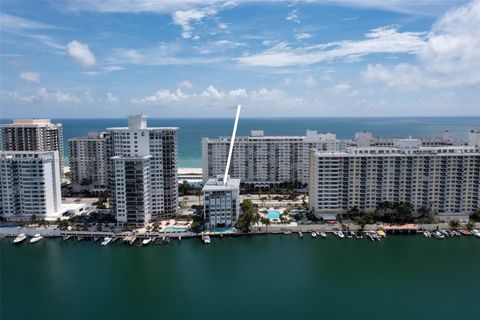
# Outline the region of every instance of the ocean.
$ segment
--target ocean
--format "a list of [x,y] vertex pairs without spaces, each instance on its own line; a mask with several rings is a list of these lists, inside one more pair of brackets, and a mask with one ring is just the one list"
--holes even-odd
[[173,240],[171,245],[140,247],[114,243],[102,248],[98,242],[52,239],[45,239],[33,245],[26,242],[16,246],[6,239],[0,241],[0,258],[1,293],[0,318],[7,320],[42,319],[94,320],[99,319],[152,319],[213,320],[217,319],[240,320],[248,319],[277,320],[288,319],[383,320],[426,319],[445,320],[478,318],[480,298],[480,240],[472,237],[459,237],[442,240],[427,239],[422,236],[392,236],[379,242],[351,239],[316,239],[306,236],[302,239],[295,234],[213,239],[212,245],[203,245],[199,239]]
[[[304,135],[307,129],[316,130],[320,132],[331,132],[336,133],[338,138],[343,139],[352,138],[357,131],[370,131],[376,136],[428,136],[437,134],[444,130],[449,130],[455,137],[466,138],[470,129],[480,127],[480,117],[418,117],[416,118],[275,118],[261,119],[241,118],[238,127],[238,135],[248,135],[251,130],[264,130],[266,135]],[[152,118],[148,120],[148,126],[174,126],[179,127],[179,167],[201,167],[201,137],[207,137],[214,138],[220,136],[231,136],[234,119],[160,119]],[[101,132],[110,127],[127,126],[127,118],[120,119],[52,119],[53,122],[59,122],[63,124],[66,159],[68,159],[68,139],[85,135],[91,131]],[[1,123],[11,122],[11,119],[1,119]]]

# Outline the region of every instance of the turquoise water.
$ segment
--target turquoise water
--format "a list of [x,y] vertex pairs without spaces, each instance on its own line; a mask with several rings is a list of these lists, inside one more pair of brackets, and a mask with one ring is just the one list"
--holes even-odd
[[232,233],[236,232],[236,230],[232,228],[216,228],[211,231],[211,232],[216,233]]
[[267,216],[268,219],[279,219],[280,217],[280,212],[276,211],[268,211]]
[[174,227],[166,227],[165,230],[167,232],[184,232],[188,231],[188,228]]
[[[259,129],[270,135],[303,135],[308,128],[322,132],[335,132],[340,139],[352,138],[356,132],[364,130],[370,131],[379,136],[400,136],[417,135],[426,136],[436,134],[446,129],[450,130],[455,136],[465,138],[469,130],[480,126],[480,117],[427,118],[423,117],[420,118],[291,118],[253,119],[243,118],[239,120],[238,135],[248,135],[251,130]],[[179,126],[179,161],[181,167],[201,167],[201,147],[200,138],[207,137],[230,136],[233,124],[233,119],[148,119],[148,126]],[[85,135],[90,131],[103,131],[108,127],[127,126],[127,119],[53,119],[54,122],[62,122],[65,142],[65,153],[68,158],[68,148],[67,139]],[[12,122],[8,119],[0,119],[0,123]]]
[[231,320],[258,319],[347,319],[383,320],[424,319],[446,320],[478,318],[480,298],[480,240],[472,237],[450,238],[443,241],[416,236],[390,237],[380,242],[350,239],[339,240],[332,237],[328,239],[280,235],[232,238],[213,238],[211,245],[203,245],[199,239],[172,241],[171,245],[155,245],[144,247],[129,246],[115,243],[103,248],[100,243],[52,240],[44,240],[32,246],[27,242],[15,247],[7,240],[0,240],[1,309],[0,316],[1,320],[46,319],[92,320],[101,319],[227,319]]

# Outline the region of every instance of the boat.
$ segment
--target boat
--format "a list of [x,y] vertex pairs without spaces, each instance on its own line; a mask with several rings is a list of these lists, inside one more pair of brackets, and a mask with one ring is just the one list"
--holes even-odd
[[475,236],[475,237],[479,237],[480,239],[480,231],[475,229],[471,231],[471,234]]
[[112,238],[110,237],[105,237],[101,243],[102,246],[105,246],[109,244],[112,240]]
[[382,237],[386,237],[386,235],[385,231],[380,229],[380,230],[377,231],[377,234]]
[[182,240],[182,236],[179,236],[178,239],[180,242]]
[[152,238],[148,237],[144,239],[143,238],[142,245],[147,245],[151,243],[152,242]]
[[338,231],[337,234],[339,238],[344,238],[345,236],[343,232],[342,231]]
[[68,236],[64,236],[63,239],[65,241],[69,240],[71,237],[70,235],[66,235]]
[[303,238],[303,234],[300,230],[298,233],[298,234],[300,238]]
[[19,234],[13,241],[13,244],[17,244],[20,243],[26,239],[28,237],[23,233]]
[[324,231],[320,232],[320,236],[323,238],[326,238],[327,236],[326,232],[322,232]]
[[289,235],[293,233],[290,231],[285,231],[283,232],[285,235]]
[[348,231],[347,234],[347,238],[352,238],[353,236],[352,232],[350,231]]
[[460,230],[460,233],[465,236],[471,235],[470,234],[470,232],[468,230],[464,229],[465,230]]
[[445,237],[445,235],[439,231],[436,231],[433,233],[436,238],[439,239],[444,239]]
[[202,239],[205,244],[209,244],[211,243],[211,239],[209,235],[205,235]]
[[317,237],[317,233],[314,231],[312,231],[311,234],[312,237],[315,238]]
[[423,234],[426,238],[431,238],[431,233],[428,231],[424,231]]
[[43,239],[43,238],[44,237],[39,234],[35,234],[33,238],[30,239],[30,243],[33,243],[31,244],[38,242]]
[[2,234],[1,236],[0,234],[0,240],[4,239],[6,236]]
[[362,232],[361,231],[357,231],[355,235],[356,239],[363,239],[364,237]]

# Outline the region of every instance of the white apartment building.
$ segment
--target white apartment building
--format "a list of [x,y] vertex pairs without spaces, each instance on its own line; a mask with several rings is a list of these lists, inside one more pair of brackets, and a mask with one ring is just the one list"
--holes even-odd
[[209,179],[202,189],[203,194],[204,212],[204,218],[209,228],[224,227],[232,227],[236,222],[240,212],[240,198],[239,194],[240,186],[240,179],[232,179],[228,176],[225,186],[223,182],[224,175],[218,175],[217,178]]
[[63,179],[63,159],[64,155],[63,136],[62,126],[60,123],[52,124],[49,119],[14,119],[12,124],[1,124],[2,132],[3,150],[8,151],[58,151],[59,155],[58,161],[59,160],[61,172],[61,176]]
[[351,147],[342,152],[325,153],[311,150],[310,158],[309,206],[316,213],[343,213],[347,210],[354,207],[366,212],[373,212],[379,202],[410,202],[416,210],[422,207],[429,207],[440,213],[469,213],[480,207],[480,145],[424,147],[420,139],[397,139],[392,147]]
[[[121,223],[125,221],[125,217],[121,216],[126,212],[119,211],[124,201],[129,202],[128,194],[119,197],[119,190],[130,189],[129,182],[134,186],[140,183],[145,183],[145,197],[143,202],[145,218],[139,219],[139,206],[133,215],[131,219],[126,211],[128,224],[135,225],[142,224],[147,221],[148,215],[153,220],[163,217],[170,217],[176,214],[178,205],[177,160],[178,155],[177,136],[177,128],[170,127],[166,128],[147,127],[147,117],[142,115],[128,116],[128,127],[108,128],[107,159],[109,159],[107,167],[111,200],[110,205],[117,216],[117,220]],[[135,174],[141,181],[134,181],[135,179],[128,179],[117,172],[119,166],[141,165],[144,177],[142,178]],[[130,203],[125,203],[128,207]]]
[[[309,150],[313,148],[318,150],[331,152],[339,150],[339,141],[333,133],[322,134],[308,129],[305,136],[265,136],[263,131],[251,131],[250,136],[236,137],[235,142],[232,161],[229,173],[233,178],[241,179],[242,184],[247,188],[281,186],[288,184],[304,185],[308,183],[309,172]],[[225,169],[231,137],[221,137],[216,139],[204,138],[202,140],[203,182],[222,174]]]
[[[345,148],[354,147],[393,147],[396,140],[402,139],[398,137],[374,137],[371,132],[361,131],[363,132],[357,132],[354,139],[348,140],[345,141]],[[447,129],[436,136],[430,137],[411,137],[409,138],[417,139],[421,141],[422,146],[426,147],[445,146],[458,146],[467,145],[467,142],[457,138],[455,138]]]
[[107,173],[107,138],[105,133],[90,132],[87,136],[69,139],[69,150],[70,156],[69,160],[70,166],[70,175],[73,191],[81,191],[88,190],[92,192],[99,192],[106,191],[108,186]]
[[45,219],[54,220],[62,215],[61,194],[61,183],[58,151],[0,151],[0,215],[7,220],[17,220],[28,219],[33,215],[40,219]]

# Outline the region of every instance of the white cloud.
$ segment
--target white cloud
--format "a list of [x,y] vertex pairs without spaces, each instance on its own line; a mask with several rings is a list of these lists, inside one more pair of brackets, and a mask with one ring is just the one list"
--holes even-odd
[[33,93],[24,93],[16,91],[12,91],[3,93],[0,97],[1,100],[7,102],[11,103],[28,104],[39,104],[46,103],[64,105],[77,104],[85,101],[84,96],[80,97],[72,93],[67,91],[57,90],[53,90],[42,87]]
[[316,86],[317,82],[315,78],[311,76],[307,76],[309,77],[305,78],[304,83],[307,87],[312,87]]
[[336,95],[341,95],[346,96],[344,95],[350,96],[354,96],[358,95],[359,92],[357,90],[353,90],[351,86],[352,85],[350,85],[346,83],[340,83],[336,85],[330,90]]
[[193,23],[198,22],[207,17],[215,15],[217,13],[216,9],[212,8],[205,8],[201,9],[180,10],[176,11],[172,14],[172,18],[174,23],[181,26],[183,31],[181,35],[184,38],[191,38],[194,27],[192,25]]
[[247,47],[246,43],[242,42],[238,42],[229,40],[218,40],[214,41],[208,41],[205,43],[201,45],[197,46],[198,49],[201,54],[205,54],[216,53],[225,51],[241,47]]
[[295,37],[297,40],[308,39],[312,37],[313,36],[309,33],[299,33],[295,35]]
[[181,82],[176,85],[180,88],[189,89],[191,89],[193,86],[191,82],[187,80],[185,80]]
[[41,77],[40,73],[36,72],[26,71],[19,73],[19,77],[23,80],[27,82],[40,83],[41,81]]
[[362,75],[363,79],[368,82],[384,82],[387,86],[403,90],[411,90],[426,87],[434,88],[454,86],[465,86],[480,85],[480,0],[475,0],[468,4],[448,12],[434,24],[421,48],[416,54],[418,65],[402,63],[391,67],[387,67],[379,64],[369,65]]
[[419,32],[398,32],[396,26],[385,26],[385,27],[373,29],[369,32],[365,34],[365,38],[360,40],[349,40],[333,42],[305,47],[291,48],[287,43],[283,42],[277,44],[273,47],[257,54],[243,56],[237,59],[242,64],[252,66],[281,67],[296,65],[307,65],[340,58],[348,59],[357,58],[368,54],[379,53],[417,53],[423,48],[424,42],[424,34]]
[[43,23],[20,17],[11,15],[4,13],[0,13],[0,29],[3,30],[17,31],[24,30],[52,29],[58,29],[59,27],[48,24]]
[[170,13],[177,10],[184,10],[201,5],[211,5],[226,2],[223,0],[163,0],[159,1],[145,0],[105,0],[101,1],[95,0],[71,0],[66,3],[65,8],[70,11],[91,11],[98,12],[121,13],[140,13],[144,12],[165,13]]
[[108,73],[120,71],[125,70],[125,68],[124,67],[112,65],[113,66],[105,66],[96,71],[84,71],[83,73],[91,76],[95,76],[103,74],[108,74]]
[[232,106],[238,103],[241,103],[247,106],[258,107],[266,109],[273,107],[271,106],[280,107],[293,108],[301,106],[312,106],[319,105],[318,101],[309,101],[303,98],[292,96],[288,94],[283,90],[275,89],[260,88],[249,92],[244,88],[240,88],[227,91],[223,91],[213,86],[210,86],[199,93],[189,94],[185,94],[178,89],[173,92],[169,90],[163,89],[158,90],[154,95],[130,100],[133,104],[142,105],[148,105],[188,107],[194,105],[198,107],[209,107]]
[[106,97],[107,95],[106,100],[106,102],[111,104],[115,104],[119,102],[119,98],[115,96],[110,92],[107,92]]
[[295,9],[288,13],[286,20],[294,22],[298,24],[302,23],[301,22],[299,18],[298,11],[299,10]]
[[90,50],[88,45],[75,40],[70,42],[69,42],[67,46],[67,51],[69,55],[82,65],[86,67],[91,67],[95,66],[96,62],[96,58]]

